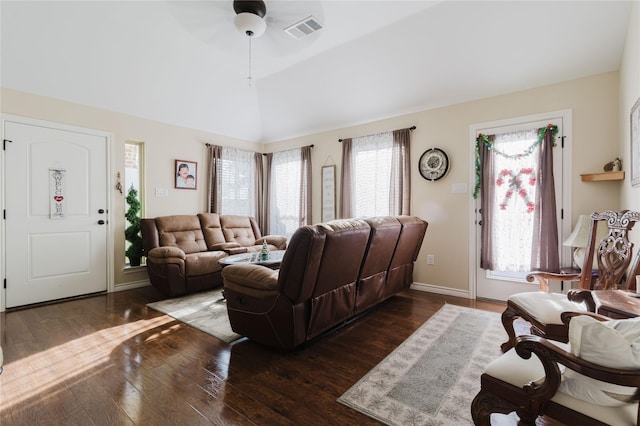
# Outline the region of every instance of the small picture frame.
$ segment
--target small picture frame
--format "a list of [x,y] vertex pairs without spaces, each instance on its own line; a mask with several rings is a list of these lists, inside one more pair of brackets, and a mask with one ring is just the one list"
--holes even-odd
[[175,187],[177,189],[184,189],[197,190],[197,162],[190,161],[184,160],[175,160],[175,167],[174,171]]
[[640,186],[640,97],[635,103],[631,110],[630,119],[630,141],[631,155],[630,159],[631,167],[631,183],[633,187]]
[[336,166],[334,165],[322,167],[322,203],[321,207],[322,215],[322,222],[325,222],[336,219],[336,186],[335,182],[336,174]]

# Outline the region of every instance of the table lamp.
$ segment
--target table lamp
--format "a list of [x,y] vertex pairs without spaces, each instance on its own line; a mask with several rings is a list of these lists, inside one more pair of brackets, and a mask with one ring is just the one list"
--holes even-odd
[[[589,234],[591,219],[589,215],[579,215],[572,232],[567,239],[563,242],[563,246],[574,247],[573,255],[573,259],[579,269],[581,269],[584,262],[584,258],[589,241]],[[601,223],[598,227],[596,237],[596,245],[606,236],[608,229],[605,223]],[[592,269],[598,269],[596,256],[594,256]]]

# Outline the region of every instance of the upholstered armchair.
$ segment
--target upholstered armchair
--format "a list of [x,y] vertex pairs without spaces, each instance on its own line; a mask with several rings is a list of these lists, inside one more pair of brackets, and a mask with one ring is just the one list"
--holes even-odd
[[476,425],[489,425],[491,414],[516,412],[520,418],[520,425],[534,425],[537,417],[543,415],[569,425],[640,425],[639,397],[640,377],[640,318],[602,321],[586,315],[572,317],[569,326],[569,344],[562,343],[531,335],[516,337],[514,347],[489,364],[481,377],[481,389],[472,402],[471,409],[473,420]]
[[[633,245],[628,238],[628,233],[640,219],[640,213],[624,210],[620,212],[610,211],[592,214],[589,235],[589,241],[584,258],[582,269],[579,273],[557,273],[538,271],[529,274],[526,279],[531,282],[538,280],[540,284],[540,291],[519,293],[508,298],[506,310],[502,313],[502,322],[509,338],[501,347],[504,352],[510,349],[515,341],[514,320],[518,317],[530,322],[532,334],[559,341],[566,342],[568,337],[568,326],[561,321],[562,312],[595,312],[596,307],[589,292],[570,291],[568,295],[548,292],[547,280],[579,281],[581,290],[615,289],[621,288],[635,291],[635,277],[640,271],[640,257],[636,257],[632,264],[632,253]],[[602,240],[596,241],[599,226],[604,226],[609,229]],[[595,260],[597,264],[597,273],[593,273],[592,266]]]

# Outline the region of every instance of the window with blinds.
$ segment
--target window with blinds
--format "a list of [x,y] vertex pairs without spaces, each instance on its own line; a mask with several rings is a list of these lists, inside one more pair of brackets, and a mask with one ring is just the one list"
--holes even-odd
[[270,207],[269,228],[271,234],[280,235],[284,235],[290,237],[300,225],[302,185],[303,180],[302,171],[302,161],[300,149],[293,149],[274,153],[272,159],[271,172]]
[[393,137],[393,132],[387,132],[352,139],[352,177],[353,181],[352,202],[353,217],[372,216],[390,215],[390,201]]
[[218,203],[220,214],[239,215],[256,217],[255,198],[255,174],[254,153],[227,147],[222,147],[221,166],[218,175],[218,187],[221,188],[219,195],[220,199]]

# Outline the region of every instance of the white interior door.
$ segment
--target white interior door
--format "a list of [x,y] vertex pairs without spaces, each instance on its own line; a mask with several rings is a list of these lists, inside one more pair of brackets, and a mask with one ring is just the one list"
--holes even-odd
[[[559,130],[553,152],[554,158],[554,172],[557,206],[559,243],[561,244],[570,227],[570,219],[564,223],[562,219],[563,209],[568,213],[563,200],[568,198],[567,184],[565,180],[566,166],[563,156],[567,153],[562,148],[562,141],[561,137],[565,134],[563,129],[564,121],[562,116],[551,116],[543,118],[535,119],[524,119],[519,123],[473,129],[476,134],[499,134],[545,127],[549,124],[557,125]],[[525,280],[526,272],[514,272],[488,271],[480,268],[480,256],[481,226],[477,225],[475,231],[475,265],[476,297],[481,298],[506,301],[510,295],[528,291],[536,291],[539,287],[537,283],[529,283]],[[480,197],[475,202],[476,210],[476,223],[482,220]],[[561,266],[567,255],[567,251],[560,246],[560,258]]]
[[5,150],[5,246],[6,308],[103,291],[107,290],[107,251],[108,207],[107,188],[108,138],[103,135],[4,120]]

